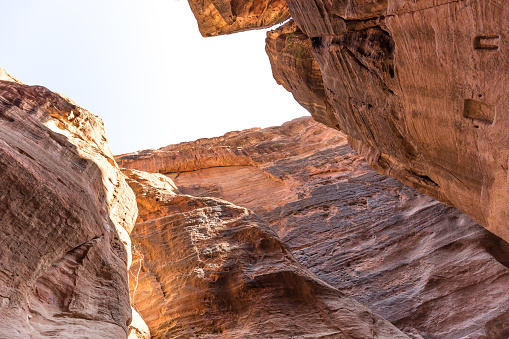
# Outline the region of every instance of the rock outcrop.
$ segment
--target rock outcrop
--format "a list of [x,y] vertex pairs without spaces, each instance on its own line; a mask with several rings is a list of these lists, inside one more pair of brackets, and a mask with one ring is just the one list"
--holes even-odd
[[133,264],[130,271],[131,301],[148,325],[154,338],[326,338],[406,338],[406,336],[385,320],[329,285],[321,281],[298,263],[267,224],[249,210],[215,198],[197,197],[181,194],[166,176],[126,169],[128,180],[137,197],[139,215],[133,234]]
[[[447,204],[456,206],[492,232],[509,241],[509,201],[508,196],[509,136],[508,101],[506,95],[509,53],[506,42],[508,9],[503,0],[493,1],[409,1],[405,0],[383,1],[350,1],[329,2],[318,0],[287,0],[290,11],[299,29],[300,38],[310,37],[302,47],[313,56],[322,76],[323,84],[327,98],[317,97],[316,105],[330,104],[329,119],[350,136],[350,144],[360,152],[377,171],[393,176],[407,184]],[[307,80],[301,74],[317,75],[316,67],[309,62],[293,68],[293,77],[284,53],[274,48],[274,40],[288,40],[286,34],[268,33],[267,46],[276,78],[300,100],[306,90],[301,87]],[[277,74],[286,71],[286,79]],[[313,104],[306,100],[305,108]]]
[[234,33],[253,29],[268,28],[276,24],[283,22],[289,18],[289,12],[287,4],[284,0],[265,0],[261,1],[257,0],[192,0],[188,2],[197,20],[200,32],[205,37]]
[[[509,6],[502,0],[340,0],[241,0],[188,0],[204,37],[272,26],[292,16],[293,20],[267,34],[266,47],[275,77],[320,123],[348,133],[349,149],[344,135],[303,118],[276,128],[248,130],[118,157],[136,194],[136,200],[108,149],[101,120],[68,99],[43,87],[24,85],[0,69],[0,332],[5,338],[50,337],[95,338],[202,337],[206,338],[263,337],[404,338],[402,331],[414,338],[509,338],[509,298],[504,291],[509,281],[509,244],[497,236],[509,241],[509,128],[507,84],[509,66],[508,31]],[[446,206],[368,168],[361,156],[374,168],[450,206],[457,207],[493,233],[487,232],[457,209]],[[137,213],[140,209],[132,244],[129,238]],[[134,262],[128,273],[133,248]]]
[[119,156],[117,160],[121,166],[162,173],[174,180],[181,192],[201,196],[214,196],[251,209],[268,222],[299,262],[329,284],[352,296],[414,337],[459,338],[503,338],[509,331],[507,316],[509,301],[504,289],[509,282],[509,245],[475,223],[455,208],[448,207],[402,184],[396,180],[374,172],[360,156],[348,146],[345,135],[315,122],[310,118],[299,118],[280,127],[232,132],[217,138],[205,139]]
[[[503,0],[458,1],[440,0],[343,1],[303,0],[286,0],[295,23],[268,33],[267,50],[272,64],[274,76],[317,120],[348,133],[352,147],[359,151],[377,171],[392,176],[448,205],[457,207],[492,232],[509,241],[509,132],[507,78],[509,66],[509,50],[507,46],[509,8]],[[196,16],[200,25],[205,25],[208,18]]]
[[312,117],[317,121],[335,129],[340,130],[339,122],[334,114],[334,110],[327,96],[319,66],[314,58],[311,50],[312,44],[308,36],[301,31],[299,27],[295,25],[294,21],[290,20],[289,22],[272,31],[267,32],[266,45],[266,52],[269,58],[271,64],[273,76],[277,83],[293,94],[294,98],[298,102],[311,113]]
[[0,227],[0,338],[126,338],[132,317],[129,299],[127,268],[130,263],[130,240],[128,234],[134,225],[137,209],[134,194],[127,185],[108,148],[101,120],[62,96],[40,86],[26,86],[0,70]]

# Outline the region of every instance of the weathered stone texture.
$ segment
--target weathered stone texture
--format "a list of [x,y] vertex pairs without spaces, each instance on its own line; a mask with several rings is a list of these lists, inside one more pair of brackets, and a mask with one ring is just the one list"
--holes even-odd
[[[318,81],[305,94],[306,74],[316,77],[318,73],[312,61],[294,67],[292,76],[287,51],[274,49],[273,35],[279,35],[276,45],[288,44],[287,36],[277,31],[268,35],[267,48],[276,80],[283,83],[305,107],[314,106],[308,99],[314,96],[317,108],[330,103],[333,114],[326,115],[330,121],[337,120],[338,126],[350,136],[350,144],[362,154],[377,171],[393,176],[407,184],[449,205],[456,206],[489,230],[509,241],[508,169],[509,165],[509,111],[507,95],[509,62],[508,27],[509,8],[504,0],[457,1],[411,0],[371,1],[346,0],[330,2],[319,0],[287,0],[288,6],[303,39],[306,34],[311,39],[302,45],[312,54],[321,73],[326,97],[316,96],[316,88],[322,89]],[[281,82],[281,72],[286,80]]]
[[[455,208],[447,207],[389,177],[374,172],[359,155],[348,146],[345,135],[304,117],[280,126],[261,130],[254,129],[230,133],[222,137],[207,139],[117,157],[120,165],[156,171],[160,171],[173,178],[182,192],[202,196],[217,196],[254,210],[275,230],[298,261],[326,282],[354,297],[411,335],[441,338],[473,338],[482,337],[501,338],[509,328],[505,312],[509,311],[509,298],[504,291],[509,281],[509,245],[485,230]],[[205,161],[210,157],[214,162]]]
[[204,37],[207,37],[244,31],[252,29],[268,28],[289,18],[288,6],[284,0],[265,0],[261,1],[257,0],[190,0],[189,4],[194,15],[197,21],[200,32]]
[[249,210],[216,198],[196,197],[180,194],[168,178],[160,174],[149,174],[133,170],[125,170],[130,185],[136,193],[139,210],[138,221],[132,234],[133,246],[133,264],[130,271],[131,301],[147,323],[154,338],[276,338],[406,338],[394,326],[329,285],[318,279],[298,263],[267,224]]
[[28,86],[15,81],[2,70],[0,84],[0,241],[2,250],[0,255],[0,333],[7,338],[51,337],[72,338],[126,337],[131,317],[127,276],[127,269],[130,259],[130,241],[128,233],[133,227],[137,209],[134,196],[117,167],[108,148],[101,120],[64,97],[39,86]]
[[277,83],[281,85],[287,90],[292,93],[296,101],[309,111],[315,120],[328,126],[339,130],[340,127],[331,105],[328,100],[326,92],[323,83],[321,71],[311,52],[311,42],[307,35],[302,32],[295,24],[292,19],[289,22],[274,30],[267,32],[266,47],[266,51],[271,64],[273,76]]

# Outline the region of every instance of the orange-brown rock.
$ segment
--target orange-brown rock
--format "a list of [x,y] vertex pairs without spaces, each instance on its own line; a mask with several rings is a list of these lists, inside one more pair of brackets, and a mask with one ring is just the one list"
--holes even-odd
[[197,21],[200,32],[204,37],[207,37],[244,31],[254,29],[267,28],[284,21],[289,18],[289,12],[287,3],[283,0],[190,0],[189,4],[194,15]]
[[129,297],[127,269],[130,259],[130,240],[128,234],[134,225],[137,209],[135,198],[116,165],[108,148],[101,120],[67,99],[40,86],[26,86],[0,70],[0,245],[0,338],[127,338],[128,326],[132,318]]
[[321,72],[319,67],[311,52],[311,42],[307,35],[302,32],[299,27],[295,25],[294,20],[290,21],[274,30],[267,32],[266,47],[266,52],[269,58],[271,64],[273,76],[277,83],[281,85],[288,91],[292,93],[296,101],[309,111],[315,120],[328,126],[339,130],[340,127],[331,104],[329,102],[323,82]]
[[150,174],[133,170],[125,170],[128,180],[136,195],[139,211],[137,223],[132,234],[133,246],[133,264],[130,271],[130,282],[132,302],[149,326],[154,338],[344,338],[406,338],[406,336],[385,320],[316,277],[298,263],[265,222],[249,210],[216,198],[196,197],[180,194],[169,178],[159,174]]
[[[261,130],[257,128],[228,133],[220,137],[167,146],[157,150],[145,150],[115,157],[121,167],[143,170],[149,172],[159,172],[167,175],[174,179],[181,191],[187,194],[221,198],[249,208],[256,213],[266,212],[295,199],[304,192],[298,187],[303,183],[287,177],[286,173],[273,165],[279,160],[294,156],[298,157],[305,153],[311,154],[324,145],[346,144],[346,138],[335,131],[316,124],[310,118],[301,118],[289,123],[284,124],[280,127],[274,127]],[[322,162],[316,172],[327,172],[331,170],[329,164]],[[362,161],[359,156],[355,161]],[[272,194],[267,195],[268,188]]]
[[[326,115],[330,121],[338,121],[338,126],[350,136],[350,144],[362,154],[377,171],[393,176],[407,184],[447,204],[456,206],[482,225],[505,240],[509,240],[509,175],[509,125],[507,92],[509,63],[509,50],[507,46],[509,8],[504,0],[455,1],[441,0],[343,1],[287,0],[291,15],[299,28],[299,37],[304,41],[306,34],[310,39],[302,45],[306,55],[312,54],[321,73],[327,100],[315,93],[322,90],[320,84],[305,90],[310,78],[317,84],[317,67],[310,61],[289,68],[288,51],[280,47],[288,44],[288,36],[282,32],[268,33],[267,47],[277,81],[282,82],[305,107],[313,107],[312,96],[317,107],[330,103],[333,114]],[[273,41],[273,35],[279,35],[279,41]]]
[[116,158],[122,166],[164,173],[174,179],[181,192],[201,196],[215,196],[254,210],[275,230],[298,261],[326,282],[354,297],[414,337],[455,338],[504,338],[509,331],[509,298],[505,292],[509,279],[509,245],[485,230],[455,208],[447,207],[391,178],[374,172],[359,155],[348,146],[345,135],[306,118],[299,118],[280,127],[232,132],[218,138],[204,139],[126,155]]

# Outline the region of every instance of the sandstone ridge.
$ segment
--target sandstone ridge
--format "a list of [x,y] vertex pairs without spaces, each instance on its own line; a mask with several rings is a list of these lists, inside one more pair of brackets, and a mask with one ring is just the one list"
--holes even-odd
[[[0,336],[7,338],[125,338],[136,339],[179,337],[264,337],[407,338],[394,325],[318,278],[298,263],[278,237],[261,218],[249,210],[219,199],[184,195],[165,175],[126,170],[127,177],[121,172],[109,150],[101,120],[68,99],[43,87],[21,84],[2,70],[0,84],[0,152],[1,188],[0,195],[2,259],[0,263]],[[134,254],[134,263],[131,267],[131,248]]]

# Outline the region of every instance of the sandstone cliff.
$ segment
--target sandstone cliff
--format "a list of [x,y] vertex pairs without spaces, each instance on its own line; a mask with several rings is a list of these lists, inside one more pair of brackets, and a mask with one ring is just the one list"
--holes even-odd
[[240,0],[236,1],[222,0],[190,0],[189,4],[197,20],[200,32],[203,36],[207,37],[244,31],[252,29],[267,28],[279,23],[283,22],[289,18],[289,12],[287,4],[284,0]]
[[134,226],[137,210],[134,196],[115,163],[107,145],[101,120],[64,97],[39,86],[29,86],[22,84],[0,69],[0,241],[2,248],[0,255],[0,338],[7,338],[118,338],[127,337],[128,327],[132,317],[129,299],[127,268],[130,263],[130,240],[128,234]]
[[374,172],[360,156],[348,146],[345,135],[304,117],[278,127],[232,132],[220,137],[164,147],[158,150],[148,150],[116,157],[121,166],[162,173],[174,180],[181,192],[201,196],[215,196],[252,209],[272,227],[299,262],[329,284],[352,296],[414,337],[455,338],[504,338],[509,332],[509,300],[504,290],[509,282],[509,245],[485,230],[455,208],[448,207],[390,178]]
[[[298,263],[267,224],[249,210],[215,198],[199,198],[181,194],[166,176],[126,170],[129,183],[137,193],[136,199],[116,164],[108,148],[101,120],[68,99],[41,86],[27,86],[14,79],[2,70],[0,74],[0,202],[1,220],[0,240],[3,245],[0,264],[0,338],[128,338],[211,337],[266,337],[407,338],[389,322],[319,279]],[[140,209],[132,244],[129,236],[137,216],[137,202]],[[135,263],[128,273],[131,262],[131,247],[134,251]],[[141,313],[130,309],[133,304]]]
[[[507,46],[509,8],[503,0],[458,1],[440,0],[410,0],[370,1],[349,0],[330,2],[319,0],[287,0],[288,8],[295,22],[268,34],[267,49],[276,80],[293,93],[296,99],[313,114],[316,120],[348,133],[352,147],[359,151],[377,171],[393,176],[405,183],[449,205],[457,207],[492,232],[509,241],[509,175],[509,128],[507,90],[508,50]],[[204,25],[207,18],[197,15],[199,25]]]
[[[509,129],[506,88],[509,53],[506,45],[508,8],[503,1],[412,1],[400,0],[380,2],[372,1],[341,1],[332,3],[319,0],[288,1],[290,12],[303,36],[308,36],[307,52],[311,53],[320,70],[327,97],[325,101],[332,107],[328,115],[330,120],[337,120],[337,126],[350,136],[350,144],[364,156],[377,171],[396,177],[405,183],[450,205],[456,206],[494,233],[509,241],[508,189]],[[286,83],[286,89],[292,83],[302,83],[301,68],[294,67],[293,76],[278,80]],[[272,56],[275,75],[280,67],[288,71],[288,61]],[[267,41],[268,50],[275,55],[274,37],[269,34]],[[304,90],[289,88],[297,97]],[[307,67],[307,74],[316,74],[315,68]],[[287,40],[287,37],[279,35],[279,39]]]
[[266,223],[249,210],[216,198],[196,197],[180,194],[169,178],[159,174],[153,174],[127,169],[128,182],[136,194],[139,210],[137,224],[132,234],[133,244],[133,264],[130,271],[130,283],[132,302],[147,323],[154,338],[360,338],[407,338],[394,326],[329,285],[319,280],[297,262]]
[[[347,146],[345,136],[302,119],[279,128],[235,132],[219,137],[121,156],[122,166],[158,172],[174,179],[182,192],[165,176],[127,170],[141,213],[133,236],[134,264],[127,275],[131,259],[129,233],[136,217],[136,203],[107,146],[101,120],[60,95],[39,86],[26,86],[0,70],[0,238],[2,249],[0,265],[0,335],[10,338],[43,337],[74,337],[149,338],[149,327],[155,337],[189,336],[228,337],[404,337],[387,319],[413,338],[509,338],[508,244],[480,227],[456,209],[445,206],[367,168],[361,157]],[[275,77],[319,122],[349,134],[349,143],[375,168],[451,206],[456,206],[496,235],[508,240],[509,141],[506,92],[508,63],[507,33],[509,8],[503,0],[390,0],[208,1],[189,0],[204,37],[272,26],[292,16],[294,20],[267,34],[266,47]],[[149,326],[130,308],[129,297]],[[342,294],[348,293],[380,316]]]

